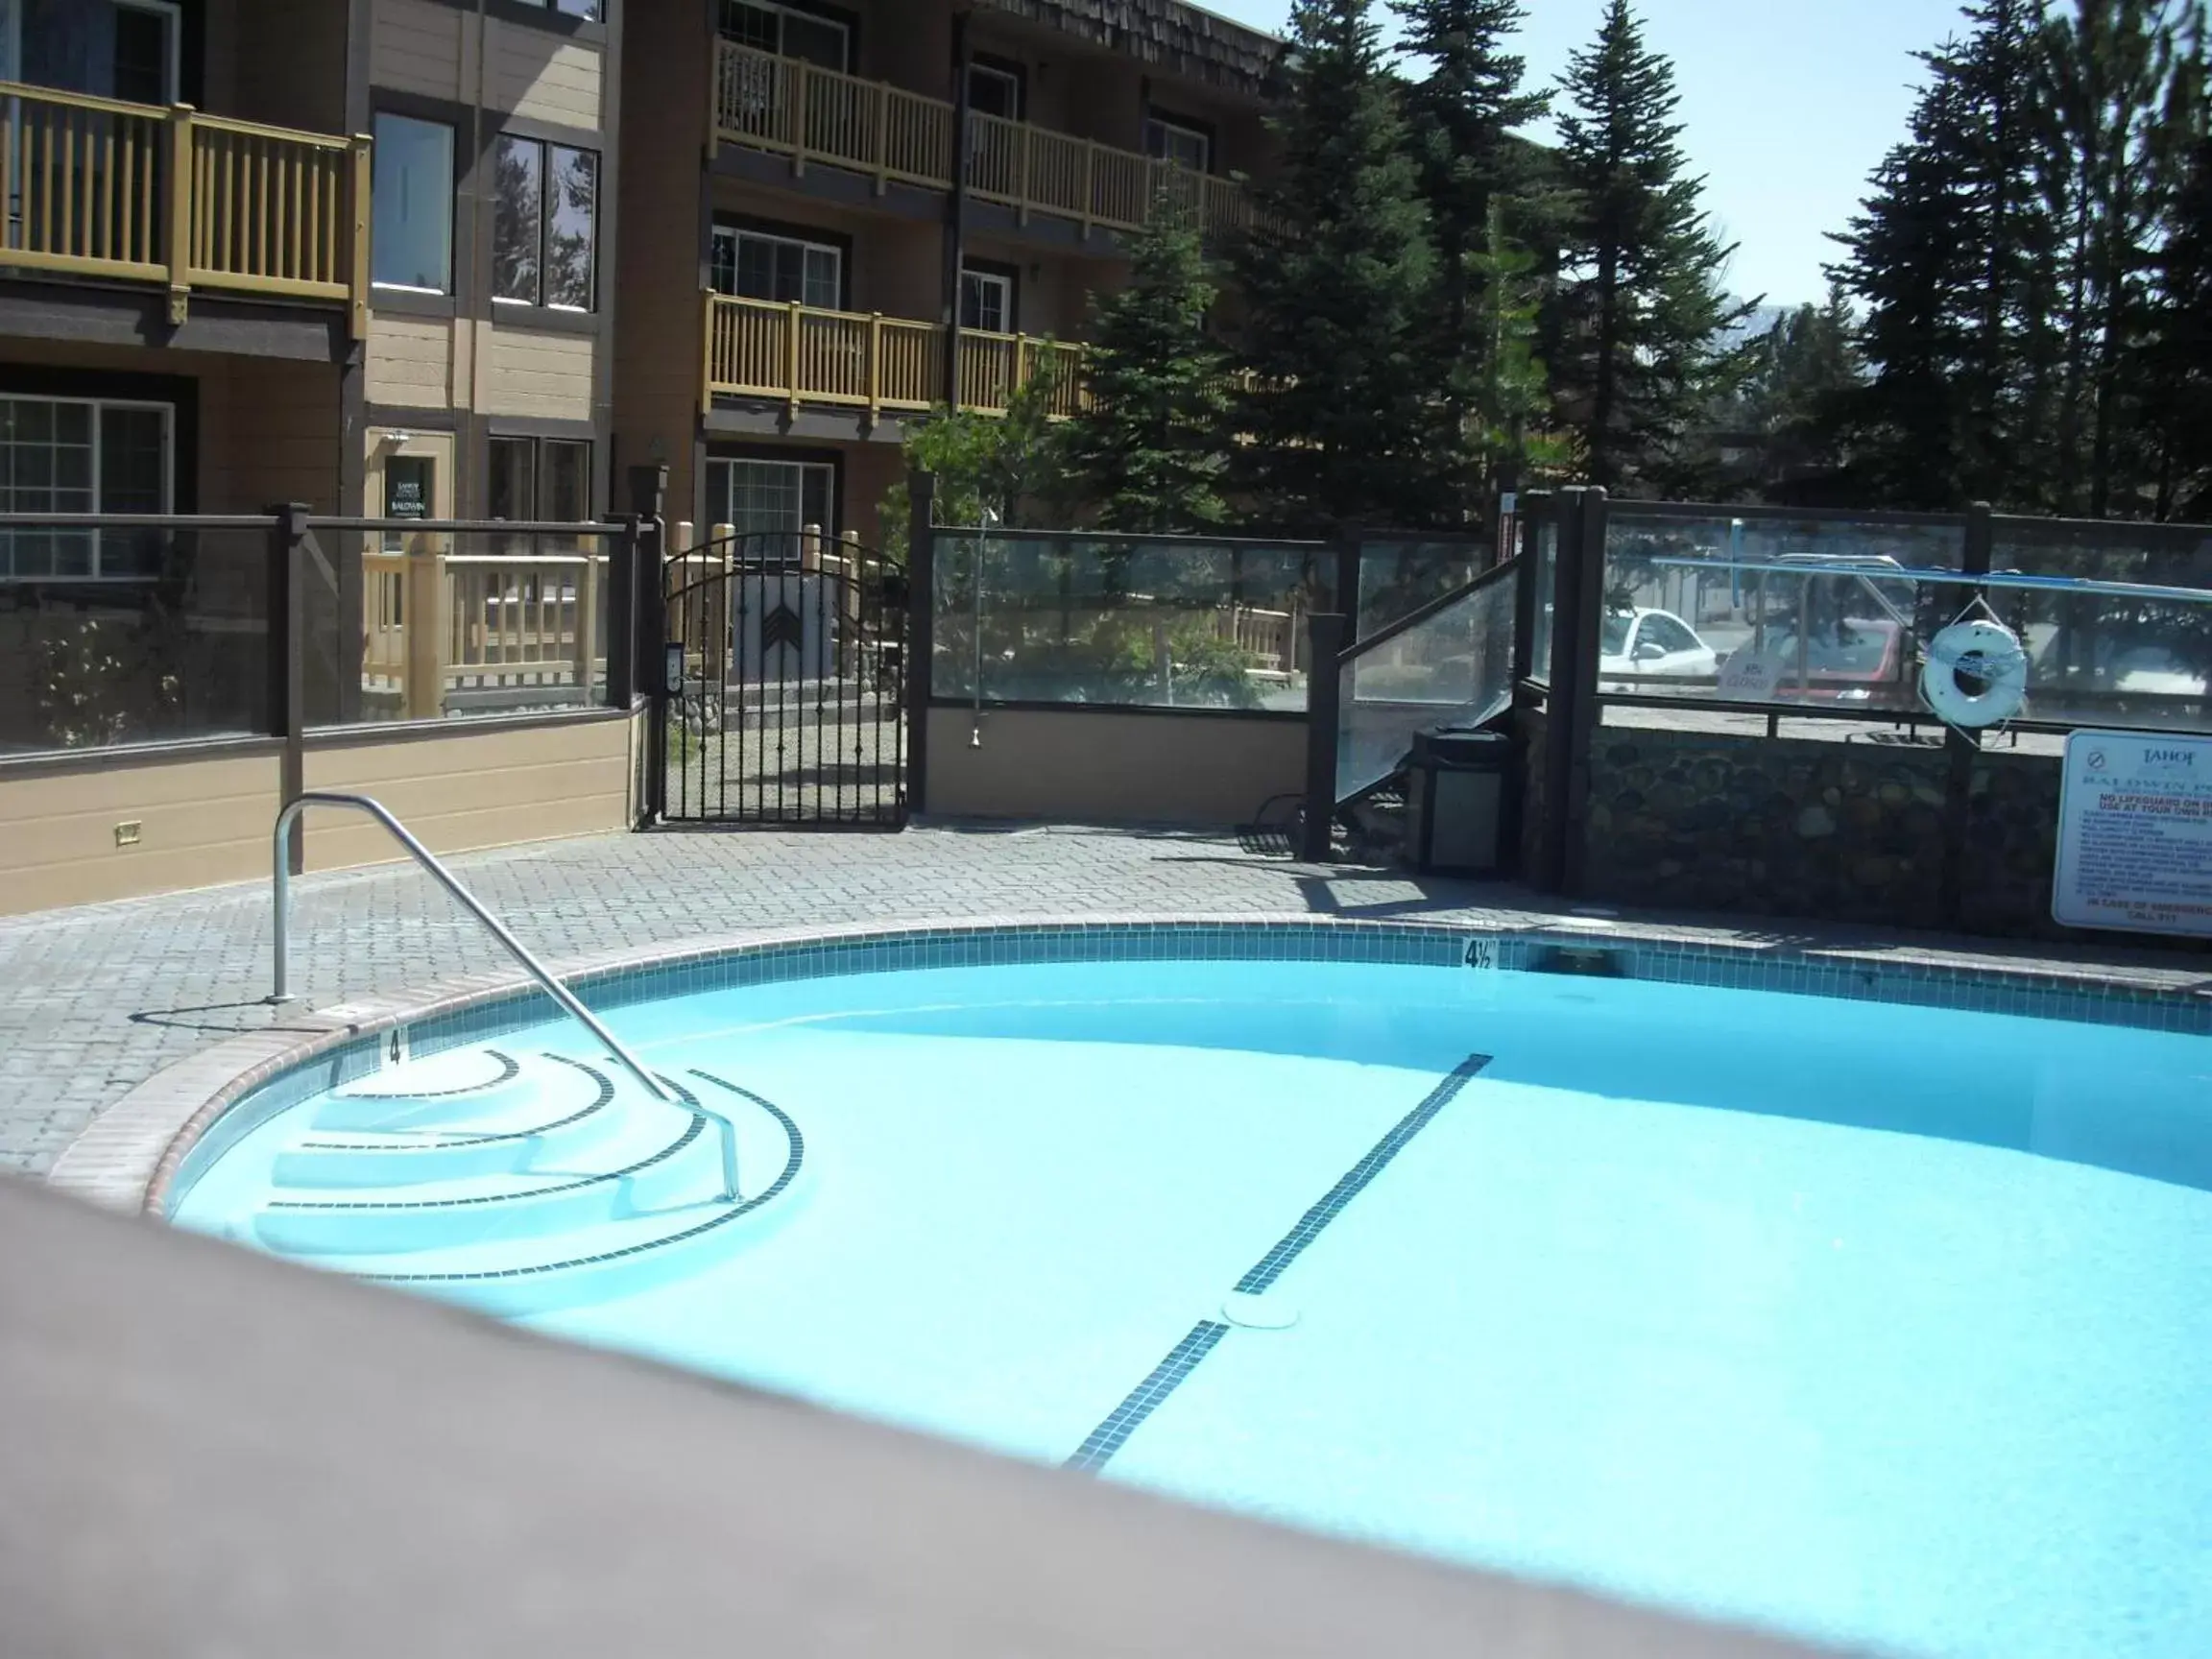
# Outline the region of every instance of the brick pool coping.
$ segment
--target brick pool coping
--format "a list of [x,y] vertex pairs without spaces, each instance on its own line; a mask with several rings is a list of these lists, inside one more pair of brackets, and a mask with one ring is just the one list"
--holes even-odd
[[[804,925],[576,956],[552,966],[597,1008],[733,985],[836,973],[1076,959],[1328,959],[1618,974],[1659,982],[1773,991],[2212,1034],[2212,977],[2200,972],[1872,941],[1763,937],[1736,929],[1503,909],[1462,920],[1330,918],[1309,912],[1128,913]],[[289,1018],[284,1026],[228,1038],[165,1068],[130,1090],[68,1143],[46,1175],[49,1184],[107,1208],[160,1216],[186,1159],[233,1110],[267,1092],[270,1108],[373,1070],[386,1034],[407,1028],[411,1051],[427,1053],[546,1020],[558,1011],[518,970],[447,978],[418,991],[358,997]]]

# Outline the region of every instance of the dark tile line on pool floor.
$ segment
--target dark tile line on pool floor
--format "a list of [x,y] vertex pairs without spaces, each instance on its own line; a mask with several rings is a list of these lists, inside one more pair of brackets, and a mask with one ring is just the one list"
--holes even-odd
[[[1438,1114],[1491,1063],[1492,1055],[1470,1054],[1367,1151],[1234,1286],[1238,1293],[1259,1295],[1272,1286],[1295,1260]],[[1124,1446],[1137,1430],[1195,1370],[1232,1327],[1221,1320],[1200,1320],[1120,1404],[1093,1430],[1064,1466],[1080,1472],[1096,1473]]]

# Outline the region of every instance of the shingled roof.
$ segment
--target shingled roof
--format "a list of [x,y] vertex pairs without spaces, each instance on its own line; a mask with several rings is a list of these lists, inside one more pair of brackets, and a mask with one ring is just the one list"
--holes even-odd
[[1286,42],[1176,0],[974,0],[978,12],[998,12],[1058,29],[1187,77],[1253,93],[1262,91]]

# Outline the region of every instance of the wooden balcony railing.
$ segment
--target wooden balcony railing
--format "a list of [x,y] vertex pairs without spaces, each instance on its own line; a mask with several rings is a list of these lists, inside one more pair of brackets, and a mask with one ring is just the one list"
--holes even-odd
[[583,702],[603,680],[606,644],[599,600],[609,563],[605,555],[456,555],[438,550],[445,539],[423,535],[415,551],[364,553],[363,685],[368,691],[397,695],[404,718],[439,718],[456,693],[565,692]]
[[[943,400],[947,331],[939,325],[710,294],[706,297],[702,409],[710,412],[716,395],[781,399],[795,412],[802,403],[832,404],[880,413],[922,411]],[[1072,414],[1081,406],[1081,347],[1033,337],[965,330],[960,331],[960,397],[963,409],[1002,415],[1015,393],[1051,366],[1054,373],[1048,410],[1056,418]]]
[[6,223],[0,229],[0,266],[165,283],[172,323],[183,322],[194,287],[348,304],[352,337],[366,332],[369,291],[370,141],[266,127],[206,115],[181,105],[164,109],[0,81],[0,178],[6,191]]
[[[872,177],[879,193],[892,180],[944,191],[953,184],[955,109],[951,104],[730,41],[720,41],[712,90],[711,130],[719,140],[790,156],[796,173],[818,160]],[[1023,123],[972,111],[966,187],[977,197],[1012,206],[1022,222],[1039,212],[1093,227],[1131,231],[1147,221],[1160,199],[1176,204],[1209,232],[1240,229],[1250,224],[1250,199],[1238,181],[1193,173],[1172,163]]]

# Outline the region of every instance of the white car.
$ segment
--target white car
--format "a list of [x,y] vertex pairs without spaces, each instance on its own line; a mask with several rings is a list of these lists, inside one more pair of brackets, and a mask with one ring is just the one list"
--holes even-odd
[[1671,613],[1653,609],[1607,612],[1602,621],[1599,675],[1680,678],[1715,677],[1719,671],[1719,656],[1686,622]]

